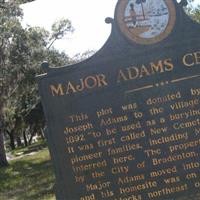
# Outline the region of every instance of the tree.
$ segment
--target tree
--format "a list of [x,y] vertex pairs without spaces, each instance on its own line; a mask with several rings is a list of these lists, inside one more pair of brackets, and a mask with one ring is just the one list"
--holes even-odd
[[0,81],[0,97],[1,95],[0,102],[0,122],[1,126],[0,131],[0,167],[3,167],[8,165],[6,158],[4,146],[3,134],[2,129],[3,131],[3,117],[2,112],[4,105],[4,101],[9,93],[9,85],[6,84],[5,76],[7,75],[6,72],[8,69],[7,61],[8,55],[8,50],[11,39],[12,39],[15,28],[19,25],[19,19],[22,15],[21,9],[14,3],[10,1],[3,1],[5,0],[1,1],[0,16],[0,25],[1,23],[0,30]]
[[[5,128],[6,133],[13,139],[13,134],[16,136],[23,134],[24,138],[26,138],[25,129],[31,126],[30,130],[34,130],[30,132],[29,143],[31,143],[32,138],[35,133],[37,128],[42,128],[38,125],[45,124],[41,121],[43,116],[41,112],[40,113],[42,117],[34,118],[33,110],[37,108],[39,101],[37,86],[35,80],[35,76],[42,73],[39,63],[41,63],[44,59],[48,59],[51,65],[60,66],[65,64],[69,62],[69,59],[67,55],[59,52],[54,49],[49,50],[46,46],[48,46],[48,42],[51,34],[41,28],[37,27],[29,27],[24,30],[20,35],[13,39],[12,45],[10,47],[10,52],[9,61],[18,76],[14,79],[18,81],[14,84],[16,85],[10,97],[6,102],[6,106],[4,108],[4,115],[8,125]],[[32,116],[32,120],[27,120],[27,116]],[[13,78],[14,73],[9,75]],[[8,127],[12,127],[9,131]],[[36,120],[39,118],[40,121]]]
[[[8,163],[6,157],[4,145],[4,140],[2,132],[2,128],[3,124],[2,123],[2,119],[0,118],[0,167],[4,167],[8,166]],[[0,113],[2,109],[1,105],[0,104]],[[0,115],[1,118],[2,116]]]
[[194,0],[188,0],[188,6],[186,8],[186,13],[194,20],[199,23],[200,23],[200,4],[198,3],[199,4],[194,4]]
[[[12,148],[15,148],[15,139],[20,139],[22,134],[24,136],[26,145],[27,145],[26,139],[28,139],[31,144],[31,139],[35,132],[39,130],[44,124],[44,119],[42,111],[38,112],[40,101],[37,86],[35,79],[36,74],[41,74],[42,70],[39,63],[47,59],[51,66],[65,65],[71,61],[65,53],[61,53],[54,49],[52,46],[55,41],[64,37],[67,33],[71,33],[74,30],[70,21],[63,19],[55,23],[52,27],[52,32],[49,32],[39,27],[30,27],[23,28],[21,25],[21,20],[23,15],[22,11],[19,7],[19,1],[9,1],[1,2],[3,9],[0,9],[0,71],[0,92],[1,96],[0,101],[0,121],[2,125],[0,132],[0,167],[7,165],[3,139],[3,132],[8,134],[10,138],[10,144]],[[26,132],[27,129],[32,130],[27,138]],[[40,116],[34,116],[37,111]]]
[[21,4],[29,3],[34,1],[36,0],[17,0],[17,2],[19,2]]
[[57,21],[52,25],[52,33],[50,39],[50,43],[48,47],[46,48],[50,49],[50,48],[54,43],[57,40],[61,39],[65,36],[66,36],[67,33],[73,33],[74,29],[72,25],[70,20],[66,19],[62,19]]

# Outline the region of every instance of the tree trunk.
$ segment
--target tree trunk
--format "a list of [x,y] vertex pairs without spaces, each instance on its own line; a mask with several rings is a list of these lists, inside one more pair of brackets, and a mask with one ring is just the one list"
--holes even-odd
[[6,154],[4,146],[4,142],[3,133],[0,132],[0,167],[4,167],[8,166],[8,163],[6,158]]
[[0,167],[4,167],[8,166],[8,162],[7,161],[5,149],[4,144],[4,139],[2,129],[3,125],[2,116],[2,105],[0,101]]
[[[0,167],[4,167],[8,166],[4,144],[4,140],[2,128],[3,128],[3,122],[2,113],[3,107],[3,103],[2,96],[3,98],[5,88],[3,84],[0,84],[0,97],[1,95],[0,104]],[[0,51],[1,52],[0,55],[0,65],[2,69],[3,69],[5,61],[5,57],[4,44],[4,39],[3,39],[1,44]],[[1,1],[2,5],[5,3],[5,0],[3,0]]]
[[44,134],[44,132],[42,128],[41,128],[39,132],[42,140],[44,140],[45,139]]
[[27,142],[26,132],[24,130],[23,132],[24,144],[26,148],[28,145],[28,140]]
[[29,139],[28,144],[31,145],[32,144],[32,140],[35,133],[33,133],[35,132],[31,133],[31,135]]
[[16,148],[15,145],[14,135],[13,131],[11,131],[10,138],[10,145],[12,150],[14,150]]
[[10,147],[13,151],[15,148],[15,144],[14,135],[13,131],[9,132],[8,129],[6,132],[10,138]]
[[18,148],[19,147],[23,146],[22,145],[21,139],[18,135],[16,138]]

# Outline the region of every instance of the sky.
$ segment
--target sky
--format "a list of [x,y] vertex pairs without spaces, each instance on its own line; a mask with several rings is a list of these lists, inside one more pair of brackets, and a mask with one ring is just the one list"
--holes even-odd
[[111,31],[111,25],[105,23],[105,17],[114,17],[114,11],[117,0],[54,0],[36,0],[35,2],[24,4],[22,7],[24,11],[24,18],[23,23],[24,25],[39,26],[44,27],[48,30],[50,30],[52,24],[57,20],[62,18],[66,18],[70,20],[75,30],[73,34],[67,36],[64,40],[56,41],[54,47],[61,51],[65,51],[69,56],[73,56],[78,53],[83,53],[88,50],[97,50],[101,48],[108,38]]
[[[33,2],[25,4],[22,6],[24,13],[23,25],[39,26],[43,27],[48,30],[50,30],[53,23],[57,20],[62,18],[66,18],[70,20],[75,30],[74,34],[69,35],[63,40],[57,41],[53,46],[61,51],[65,51],[65,53],[72,57],[78,53],[83,53],[88,50],[99,50],[107,40],[111,31],[111,25],[105,23],[105,17],[114,17],[114,12],[117,0],[37,0]],[[195,0],[196,3],[200,3],[200,0]]]

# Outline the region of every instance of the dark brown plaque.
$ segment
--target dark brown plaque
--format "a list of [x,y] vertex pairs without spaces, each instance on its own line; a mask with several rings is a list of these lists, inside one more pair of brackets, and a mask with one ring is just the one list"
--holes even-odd
[[200,196],[200,158],[200,88],[199,84],[200,76],[200,25],[195,23],[184,13],[183,9],[176,1],[168,0],[140,0],[132,1],[120,0],[116,6],[115,20],[107,19],[112,25],[112,32],[104,47],[91,58],[81,63],[60,68],[50,68],[47,63],[43,65],[46,69],[47,73],[38,77],[39,86],[48,126],[46,134],[56,174],[56,195],[58,200],[185,200],[198,200]]

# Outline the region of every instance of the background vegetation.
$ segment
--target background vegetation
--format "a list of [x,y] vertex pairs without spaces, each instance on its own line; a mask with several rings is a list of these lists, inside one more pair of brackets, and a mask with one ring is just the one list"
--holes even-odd
[[52,24],[52,28],[50,32],[40,27],[33,27],[29,26],[24,28],[22,25],[23,13],[20,7],[21,2],[26,2],[21,0],[13,1],[14,0],[4,1],[0,0],[0,5],[0,97],[0,167],[8,164],[6,159],[3,138],[3,134],[7,142],[7,148],[13,150],[17,147],[25,146],[26,147],[32,144],[36,137],[38,138],[44,139],[43,130],[45,126],[45,122],[42,108],[35,79],[35,75],[44,73],[41,68],[41,63],[47,59],[51,67],[57,67],[71,64],[85,58],[93,52],[88,51],[82,55],[78,54],[73,58],[69,58],[64,52],[60,52],[53,47],[53,45],[57,40],[62,39],[65,35],[73,33],[74,29],[71,22],[67,19],[61,19]]
[[46,148],[29,156],[25,156],[22,158],[11,161],[9,167],[0,170],[0,199],[3,200],[55,200],[54,193],[54,182],[55,182],[52,168],[48,151]]

